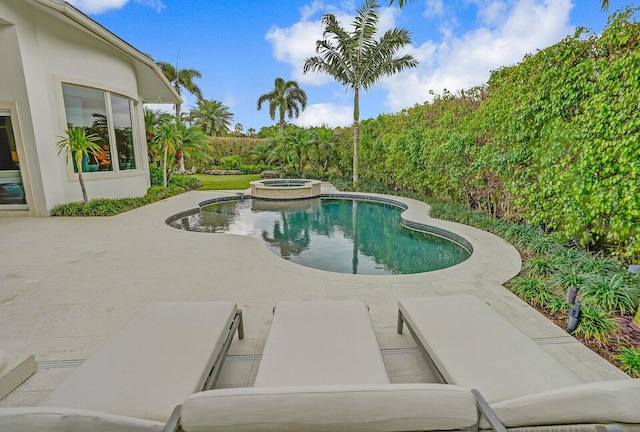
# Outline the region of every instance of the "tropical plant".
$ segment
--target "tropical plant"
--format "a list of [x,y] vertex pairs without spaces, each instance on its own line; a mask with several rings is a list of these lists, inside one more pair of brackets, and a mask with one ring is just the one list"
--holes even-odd
[[[158,61],[157,64],[165,76],[172,85],[178,94],[182,96],[182,89],[183,89],[196,96],[198,100],[202,99],[202,92],[198,85],[194,83],[194,78],[202,78],[201,72],[195,69],[179,69],[167,62]],[[181,119],[181,103],[177,103],[174,105],[175,109],[175,116],[177,120]]]
[[606,343],[610,335],[614,333],[618,328],[616,319],[608,316],[606,312],[597,308],[583,307],[582,310],[580,322],[576,330],[576,334],[581,334],[588,339],[593,339],[598,343]]
[[207,158],[206,150],[208,146],[208,140],[201,128],[197,125],[191,125],[187,126],[184,122],[179,122],[176,127],[179,138],[177,151],[181,153],[180,164],[180,171],[185,172],[184,161],[186,156],[187,157],[194,161],[203,160]]
[[535,277],[546,277],[552,274],[555,269],[553,261],[549,257],[543,256],[545,257],[533,257],[527,260],[523,264],[523,268],[530,276]]
[[313,136],[308,130],[297,127],[291,127],[286,130],[283,141],[289,161],[293,163],[298,174],[302,174],[304,165],[305,161],[306,162],[309,149],[313,141]]
[[534,305],[544,307],[553,297],[553,293],[544,281],[535,278],[524,276],[520,276],[511,280],[508,284],[508,288],[524,300]]
[[317,171],[322,175],[326,174],[337,142],[337,138],[334,130],[326,126],[312,128],[312,144],[314,149],[315,163]]
[[357,188],[359,177],[358,155],[359,133],[359,93],[361,88],[366,91],[384,76],[390,76],[409,68],[416,67],[418,63],[409,53],[396,58],[396,53],[402,48],[412,43],[408,30],[395,28],[386,31],[379,40],[375,39],[379,18],[379,6],[376,0],[365,0],[364,4],[358,9],[352,31],[348,31],[343,28],[334,14],[326,14],[320,19],[325,27],[323,35],[324,39],[316,41],[316,51],[319,55],[306,59],[303,68],[304,74],[311,71],[325,73],[335,78],[338,82],[354,91],[353,132],[353,186]]
[[168,170],[167,163],[169,154],[175,155],[180,145],[180,136],[178,131],[176,122],[170,121],[165,121],[155,131],[152,142],[155,147],[163,154],[162,164],[163,174],[163,187],[167,187],[167,174]]
[[589,305],[601,307],[607,312],[619,311],[623,312],[632,312],[636,309],[640,292],[633,286],[627,284],[625,279],[616,274],[611,278],[601,275],[584,284],[581,290],[581,300],[585,305]]
[[305,110],[307,102],[307,94],[301,89],[296,81],[287,81],[279,77],[275,79],[274,87],[271,91],[260,96],[257,102],[257,109],[260,110],[264,102],[269,102],[269,113],[272,120],[275,120],[277,110],[279,114],[279,136],[283,135],[285,120],[285,113],[290,119],[299,116],[301,112]]
[[230,131],[232,122],[234,115],[229,111],[229,107],[225,106],[222,102],[213,99],[209,100],[205,99],[198,99],[196,108],[190,111],[190,118],[196,125],[200,126],[206,135],[213,136],[226,136]]
[[102,149],[98,142],[103,141],[100,137],[94,134],[87,134],[85,128],[80,126],[69,126],[64,132],[66,136],[60,136],[56,146],[58,150],[58,154],[64,153],[65,157],[65,162],[68,163],[71,158],[74,162],[77,169],[79,183],[82,191],[84,206],[88,205],[89,201],[83,176],[82,163],[83,159],[87,158],[91,155],[95,157]]
[[614,355],[615,359],[621,362],[621,369],[632,377],[635,378],[640,378],[640,349],[633,347],[623,347],[618,354]]

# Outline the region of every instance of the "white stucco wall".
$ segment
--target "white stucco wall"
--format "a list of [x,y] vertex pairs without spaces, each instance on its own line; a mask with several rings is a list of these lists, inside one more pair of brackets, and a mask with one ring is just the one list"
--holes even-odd
[[65,25],[47,13],[20,0],[3,0],[0,4],[0,19],[14,25],[0,24],[0,55],[6,51],[14,60],[9,65],[3,60],[0,71],[3,76],[11,76],[8,80],[0,80],[0,102],[14,99],[19,114],[25,150],[27,173],[33,193],[32,202],[28,202],[31,214],[46,215],[57,204],[83,199],[77,177],[54,146],[66,126],[61,82],[82,85],[119,94],[134,100],[133,122],[135,147],[138,169],[117,173],[87,173],[85,180],[89,198],[143,196],[149,186],[148,166],[142,104],[132,60],[124,54],[71,23]]

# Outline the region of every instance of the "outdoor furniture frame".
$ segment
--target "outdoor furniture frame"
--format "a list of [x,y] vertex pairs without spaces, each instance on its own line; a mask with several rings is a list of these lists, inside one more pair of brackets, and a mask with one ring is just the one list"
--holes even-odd
[[212,388],[215,384],[236,331],[241,340],[244,336],[242,313],[235,302],[178,302],[174,303],[151,303],[146,306],[42,401],[41,406],[71,408],[166,423],[175,407],[191,394]]
[[637,430],[640,426],[640,379],[614,380],[587,384],[525,334],[516,328],[484,301],[472,295],[401,299],[398,303],[397,332],[401,334],[406,324],[426,360],[443,383],[454,384],[471,390],[478,400],[478,405],[483,414],[479,427],[501,430],[505,427],[539,429],[546,426],[575,431],[594,431],[596,427],[614,430]]

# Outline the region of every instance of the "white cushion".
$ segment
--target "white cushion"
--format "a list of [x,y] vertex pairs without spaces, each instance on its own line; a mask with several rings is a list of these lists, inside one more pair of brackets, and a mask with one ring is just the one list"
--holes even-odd
[[184,402],[182,409],[182,427],[187,432],[244,431],[370,431],[445,430],[469,428],[477,424],[478,416],[474,397],[469,391],[455,386],[436,384],[388,384],[367,386],[317,386],[295,387],[218,389],[193,395]]
[[366,304],[361,301],[284,301],[277,304],[275,312],[255,381],[255,387],[295,386],[310,385],[388,384],[389,380]]
[[[626,423],[640,425],[640,379],[623,379],[583,384],[535,394],[493,404],[490,405],[505,426],[510,427],[599,423]],[[483,420],[484,428],[489,426]]]
[[0,431],[13,432],[141,432],[159,432],[163,430],[163,423],[81,410],[60,408],[0,408]]
[[110,339],[41,402],[41,406],[75,408],[136,418],[166,422],[175,406],[179,404],[191,394],[201,389],[229,330],[237,309],[236,302],[179,302],[175,303],[153,303],[148,305],[132,318],[123,329]]
[[399,299],[399,309],[448,383],[479,390],[489,403],[497,402],[562,387],[583,384],[582,380],[554,357],[505,319],[484,301],[473,295]]

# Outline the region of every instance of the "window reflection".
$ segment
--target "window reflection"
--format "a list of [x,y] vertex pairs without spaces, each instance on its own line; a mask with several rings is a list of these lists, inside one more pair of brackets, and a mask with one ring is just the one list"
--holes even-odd
[[[68,126],[78,126],[85,127],[88,134],[96,134],[100,139],[99,144],[103,150],[95,155],[91,155],[83,160],[82,164],[83,172],[126,170],[136,169],[137,165],[134,147],[131,107],[130,99],[99,90],[64,84],[62,86],[66,117]],[[74,162],[74,171],[77,172],[77,168]]]
[[136,169],[132,130],[131,109],[131,103],[128,99],[111,94],[111,105],[113,117],[113,121],[118,158],[119,169],[122,170]]

